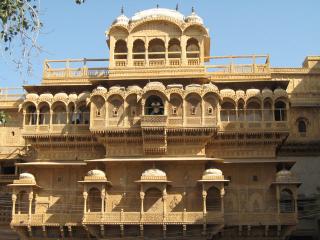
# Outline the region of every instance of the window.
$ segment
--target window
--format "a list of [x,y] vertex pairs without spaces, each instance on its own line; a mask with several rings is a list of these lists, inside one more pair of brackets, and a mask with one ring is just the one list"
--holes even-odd
[[133,106],[130,108],[130,112],[131,116],[135,116],[136,114],[136,108],[137,107]]
[[208,107],[208,115],[212,115],[213,113],[213,108],[212,107]]
[[196,107],[195,106],[191,106],[191,115],[195,115],[196,113]]
[[275,103],[275,107],[274,112],[275,121],[284,121],[288,120],[286,118],[286,105],[283,101],[279,101]]
[[254,175],[252,178],[253,181],[256,182],[258,181],[258,176]]
[[293,195],[291,191],[287,189],[285,189],[281,191],[280,196],[280,212],[283,213],[288,213],[293,212],[295,211],[295,207]]
[[177,108],[176,107],[172,107],[172,115],[177,115]]
[[100,109],[97,109],[96,112],[96,116],[99,117],[101,116],[101,112]]
[[300,134],[305,135],[307,130],[306,128],[306,124],[304,120],[299,120],[298,125],[298,130]]
[[113,117],[117,117],[118,115],[118,109],[116,106],[113,110]]
[[145,115],[163,115],[164,113],[164,105],[162,100],[159,96],[153,95],[146,100],[145,111]]

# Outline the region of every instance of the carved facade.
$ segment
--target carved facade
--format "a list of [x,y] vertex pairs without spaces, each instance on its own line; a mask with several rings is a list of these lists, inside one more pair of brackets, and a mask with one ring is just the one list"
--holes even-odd
[[[66,68],[54,68],[55,60],[45,61],[42,85],[25,86],[26,96],[19,103],[19,117],[21,121],[21,136],[27,147],[22,162],[16,164],[22,174],[9,185],[12,189],[12,217],[11,226],[24,239],[48,239],[53,238],[82,239],[109,239],[123,237],[206,239],[285,239],[298,224],[297,193],[300,182],[290,170],[296,161],[289,157],[312,151],[318,155],[319,125],[319,110],[316,106],[320,100],[320,57],[307,57],[302,68],[275,68],[270,66],[269,57],[263,55],[220,57],[210,57],[210,37],[202,19],[194,12],[186,17],[174,10],[158,8],[139,12],[130,19],[123,15],[119,16],[106,32],[110,53],[109,66],[104,68],[88,67],[98,59],[66,60]],[[74,62],[83,62],[83,68],[72,68]],[[249,60],[251,64],[236,64],[237,60]],[[217,64],[221,59],[230,61],[230,64]]]

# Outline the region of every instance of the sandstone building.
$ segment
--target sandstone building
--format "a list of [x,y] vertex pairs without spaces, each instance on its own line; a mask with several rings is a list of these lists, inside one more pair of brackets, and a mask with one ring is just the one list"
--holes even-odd
[[186,17],[176,10],[157,8],[138,12],[130,19],[121,13],[106,32],[107,42],[110,52],[110,59],[84,59],[48,60],[44,62],[43,79],[40,85],[24,86],[26,93],[22,98],[12,96],[1,101],[0,106],[9,117],[6,123],[1,125],[1,166],[4,171],[0,178],[4,188],[9,182],[12,218],[10,225],[22,239],[107,239],[130,238],[163,239],[284,239],[296,229],[298,222],[298,189],[303,180],[293,172],[296,162],[319,155],[320,57],[307,56],[301,68],[271,67],[268,55],[229,56],[210,56],[210,36],[202,18],[194,12]]

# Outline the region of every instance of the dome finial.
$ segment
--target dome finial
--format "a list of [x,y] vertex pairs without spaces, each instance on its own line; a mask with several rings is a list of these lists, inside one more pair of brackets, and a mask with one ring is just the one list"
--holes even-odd
[[194,6],[192,6],[192,13],[196,12],[195,11]]
[[159,8],[159,4],[158,5],[157,3],[156,8]]
[[121,14],[124,14],[124,8],[122,4],[121,10]]
[[176,9],[177,12],[179,9],[179,4],[177,2],[176,6],[175,10]]

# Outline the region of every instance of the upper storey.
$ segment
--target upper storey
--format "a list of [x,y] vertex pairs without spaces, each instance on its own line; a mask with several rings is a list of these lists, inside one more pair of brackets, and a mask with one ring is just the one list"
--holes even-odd
[[257,80],[270,79],[269,63],[268,56],[264,55],[242,56],[210,57],[210,39],[209,32],[204,24],[203,19],[196,14],[194,9],[190,15],[186,16],[175,10],[160,8],[155,8],[142,11],[129,18],[122,13],[114,21],[105,33],[110,53],[110,59],[89,59],[47,60],[44,65],[44,74],[43,83],[47,85],[66,84],[90,84],[95,81],[108,80],[164,79],[181,78],[216,79],[246,79],[251,78]]

